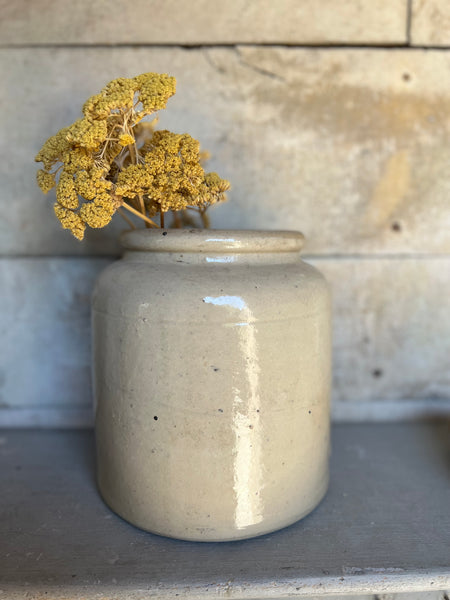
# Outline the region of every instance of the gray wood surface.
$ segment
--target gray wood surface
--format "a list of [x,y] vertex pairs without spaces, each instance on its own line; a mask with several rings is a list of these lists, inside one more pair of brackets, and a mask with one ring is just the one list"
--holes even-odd
[[368,49],[318,49],[243,46],[232,48],[97,48],[0,48],[0,105],[9,108],[0,112],[0,174],[1,186],[0,255],[106,255],[118,252],[117,233],[124,224],[118,215],[106,229],[89,232],[82,244],[61,228],[53,214],[54,191],[45,197],[36,185],[34,157],[47,138],[80,117],[83,101],[113,78],[148,71],[168,72],[178,79],[177,93],[160,114],[160,127],[193,135],[213,154],[208,168],[232,181],[229,202],[210,211],[214,228],[299,229],[306,235],[305,253],[325,255],[382,254],[441,254],[450,252],[449,168],[450,160],[450,98],[448,92],[449,54],[439,51]]
[[339,43],[356,44],[360,43],[389,44],[406,42],[407,20],[407,0],[339,0],[339,10],[336,10],[335,0],[279,0],[275,3],[270,0],[229,0],[225,3],[218,0],[196,0],[195,4],[181,0],[134,0],[133,4],[118,0],[99,1],[79,0],[72,2],[68,0],[16,0],[12,2],[0,0],[0,39],[2,44],[112,44],[123,43],[158,44],[253,43],[326,44]]
[[0,589],[8,600],[19,598],[143,600],[149,598],[283,598],[309,595],[386,593],[448,589],[450,585],[450,439],[449,420],[434,424],[340,425],[334,427],[330,491],[324,501],[312,514],[296,524],[281,531],[255,539],[231,543],[190,543],[167,539],[138,530],[113,514],[100,499],[95,485],[94,440],[91,432],[0,431]]

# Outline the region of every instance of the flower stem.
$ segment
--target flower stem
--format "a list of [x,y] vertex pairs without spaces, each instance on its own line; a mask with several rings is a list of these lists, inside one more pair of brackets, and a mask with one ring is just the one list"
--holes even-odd
[[[142,193],[138,195],[141,213],[145,216],[146,215],[145,206]],[[146,222],[145,223],[145,227],[148,228],[151,226]]]
[[124,202],[122,202],[122,207],[126,209],[145,221],[146,223],[150,224],[150,226],[158,228],[158,225],[153,221],[139,211],[134,208],[128,204]]
[[129,146],[128,145],[130,156],[132,163],[136,165],[138,162],[138,157],[137,148],[135,143],[134,143]]
[[173,211],[173,223],[172,227],[177,228],[182,228],[182,220],[178,211]]
[[199,209],[199,210],[202,222],[204,228],[207,229],[210,227],[210,221],[209,217],[206,213],[206,208],[203,207]]
[[132,229],[136,229],[136,227],[134,224],[126,215],[120,208],[118,208],[118,212],[121,217],[129,224]]

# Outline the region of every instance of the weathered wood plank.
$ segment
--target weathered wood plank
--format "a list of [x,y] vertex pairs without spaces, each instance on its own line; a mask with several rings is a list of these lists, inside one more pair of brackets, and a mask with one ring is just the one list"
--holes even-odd
[[192,600],[228,597],[236,600],[298,598],[332,594],[384,594],[441,590],[450,587],[448,552],[450,541],[448,466],[448,427],[443,422],[440,426],[424,425],[342,425],[334,427],[330,490],[321,505],[308,517],[281,531],[252,540],[215,544],[181,542],[142,532],[114,515],[103,503],[95,486],[93,436],[86,432],[20,432],[2,431],[0,435],[0,589],[8,600],[26,597],[32,600],[99,600],[103,598],[134,600],[177,597]]
[[411,44],[421,46],[450,46],[450,4],[445,0],[411,0]]
[[280,0],[276,3],[266,0],[251,1],[233,0],[226,2],[197,0],[195,5],[181,0],[135,0],[132,6],[120,0],[110,0],[106,3],[83,0],[73,3],[50,0],[17,0],[13,3],[3,0],[0,3],[0,39],[2,44],[211,44],[250,43],[303,44],[398,44],[406,41],[406,0],[341,0],[337,11],[334,0]]
[[[358,259],[333,260],[325,259],[313,261],[331,282],[334,296],[334,383],[333,387],[334,417],[340,420],[382,420],[436,416],[450,413],[450,314],[448,308],[450,293],[450,257],[420,260]],[[0,315],[2,382],[0,421],[4,426],[37,425],[72,426],[91,424],[89,297],[95,276],[108,262],[104,259],[3,259],[0,263],[0,287],[3,291],[3,306]]]
[[450,68],[450,54],[441,51],[329,50],[259,47],[241,47],[233,49],[92,48],[0,50],[0,105],[5,107],[0,113],[1,191],[0,253],[17,255],[36,254],[111,254],[117,252],[117,234],[123,226],[119,216],[110,228],[95,231],[81,244],[60,228],[52,212],[52,197],[44,197],[36,185],[33,158],[46,137],[79,117],[83,100],[117,75],[128,76],[150,70],[173,73],[178,79],[178,92],[161,115],[161,126],[177,131],[188,131],[214,154],[209,166],[233,182],[229,202],[210,211],[214,228],[301,229],[307,236],[307,253],[325,254],[378,253],[450,253],[450,95],[446,79]]

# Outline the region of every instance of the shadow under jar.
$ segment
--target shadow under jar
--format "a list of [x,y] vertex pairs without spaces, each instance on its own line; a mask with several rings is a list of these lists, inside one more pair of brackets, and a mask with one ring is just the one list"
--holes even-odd
[[96,414],[97,478],[101,495],[112,510],[138,527],[165,536],[194,541],[227,541],[257,536],[285,527],[309,513],[323,498],[328,484],[330,364],[330,293],[322,274],[299,258],[304,236],[295,231],[156,230],[129,231],[122,236],[125,255],[100,274],[93,295],[93,365]]

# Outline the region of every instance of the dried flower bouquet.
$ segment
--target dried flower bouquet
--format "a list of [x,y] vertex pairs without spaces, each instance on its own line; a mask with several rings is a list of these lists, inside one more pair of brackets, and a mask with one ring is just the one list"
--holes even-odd
[[[180,227],[184,224],[193,224],[187,210],[197,211],[204,226],[208,225],[206,210],[209,206],[225,199],[225,193],[229,188],[229,182],[220,178],[216,173],[205,173],[202,163],[207,154],[200,152],[199,142],[187,134],[178,134],[165,130],[154,131],[157,119],[144,121],[143,119],[166,107],[167,100],[175,93],[176,80],[166,74],[146,73],[133,78],[121,78],[113,80],[102,89],[100,93],[89,98],[83,106],[83,117],[48,139],[34,160],[44,164],[37,174],[37,182],[44,194],[56,186],[55,214],[65,229],[69,229],[76,238],[83,239],[86,227],[101,228],[108,224],[116,211],[134,228],[134,223],[124,214],[124,209],[142,219],[147,227],[164,227],[166,211],[174,211],[173,226]],[[152,219],[159,214],[159,224]]]

